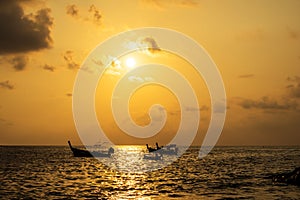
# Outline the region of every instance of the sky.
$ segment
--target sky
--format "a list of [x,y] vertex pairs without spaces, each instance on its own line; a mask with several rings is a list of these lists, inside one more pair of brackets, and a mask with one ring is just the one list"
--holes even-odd
[[[73,119],[72,106],[73,86],[81,65],[92,50],[99,44],[112,36],[121,32],[144,27],[159,27],[171,29],[187,35],[203,46],[217,65],[224,82],[227,99],[227,113],[224,128],[217,144],[222,145],[300,145],[300,13],[300,1],[294,0],[246,0],[242,1],[238,0],[172,0],[92,1],[13,0],[0,2],[0,145],[65,145],[68,139],[75,144],[81,144]],[[111,114],[110,105],[111,92],[117,82],[130,68],[130,63],[125,64],[129,56],[118,59],[124,63],[120,67],[114,62],[107,69],[96,90],[95,98],[97,102],[95,106],[98,120],[110,139],[117,144],[153,143],[158,140],[163,144],[171,140],[179,125],[181,114],[186,111],[201,112],[201,118],[198,133],[193,144],[201,144],[210,120],[211,112],[209,93],[202,77],[194,73],[192,66],[176,56],[163,51],[137,52],[130,57],[136,62],[154,61],[168,65],[178,70],[190,80],[199,101],[199,108],[180,108],[175,96],[169,90],[157,85],[146,87],[136,92],[130,100],[129,108],[133,121],[139,125],[146,126],[150,121],[148,114],[149,107],[157,102],[164,105],[168,116],[165,126],[158,135],[146,140],[136,139],[128,136],[119,130]],[[141,73],[137,76],[129,76],[127,84],[153,78]],[[155,38],[149,38],[144,41],[152,48],[159,50],[159,43],[155,43]]]

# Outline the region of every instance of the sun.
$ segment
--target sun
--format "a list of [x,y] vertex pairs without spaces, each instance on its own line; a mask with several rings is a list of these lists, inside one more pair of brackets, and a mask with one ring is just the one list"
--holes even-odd
[[136,64],[136,62],[134,58],[130,57],[126,59],[126,66],[130,68],[134,67]]

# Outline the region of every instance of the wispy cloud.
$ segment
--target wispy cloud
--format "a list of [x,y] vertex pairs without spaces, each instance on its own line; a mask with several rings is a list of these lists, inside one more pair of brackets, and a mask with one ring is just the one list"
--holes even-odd
[[258,109],[277,110],[293,110],[297,109],[298,104],[296,101],[292,101],[287,99],[282,99],[280,103],[278,100],[265,96],[260,99],[256,100],[248,99],[242,99],[238,104],[245,109]]
[[0,125],[1,123],[8,126],[13,126],[14,125],[13,122],[8,121],[8,120],[1,118],[0,119]]
[[166,8],[173,7],[196,7],[199,5],[199,1],[197,0],[142,0],[140,1],[143,6],[149,6],[152,8],[153,8],[160,10],[165,10]]
[[92,14],[93,18],[93,22],[98,25],[102,24],[101,23],[102,16],[99,9],[98,8],[97,9],[95,5],[91,5],[88,11],[88,12]]
[[135,41],[128,41],[123,44],[126,48],[131,49],[129,50],[141,49],[141,51],[144,51],[146,49],[149,53],[153,54],[161,51],[161,50],[157,42],[153,37],[148,36],[146,37],[139,38]]
[[100,11],[94,4],[90,5],[87,11],[83,12],[80,11],[78,6],[75,4],[71,4],[66,6],[66,14],[78,20],[80,20],[84,22],[91,22],[95,24],[96,25],[101,25],[102,23],[102,17],[103,17]]
[[128,79],[130,82],[143,83],[144,82],[153,81],[155,80],[151,77],[145,77],[133,76],[129,76]]
[[289,27],[286,28],[289,38],[290,37],[292,39],[298,39],[300,36],[299,31],[296,30]]
[[8,80],[6,81],[0,82],[0,88],[11,90],[15,89],[14,88],[14,85],[9,82],[11,81]]
[[42,66],[43,69],[48,71],[53,72],[55,71],[55,67],[47,64],[43,65],[45,66]]
[[66,9],[66,13],[69,15],[73,17],[78,17],[79,15],[79,11],[78,7],[74,4],[70,5],[67,5]]
[[194,111],[208,111],[209,109],[209,107],[205,105],[200,106],[202,107],[190,107],[188,106],[184,109],[187,111],[193,112]]
[[14,56],[11,60],[10,58],[9,63],[11,63],[13,67],[16,71],[20,71],[24,70],[28,62],[28,57],[24,55],[16,55],[18,56]]
[[260,42],[264,40],[268,37],[267,36],[264,30],[260,28],[253,28],[255,29],[250,29],[242,30],[236,34],[236,40],[240,42]]
[[239,75],[238,78],[252,78],[256,75],[252,74],[242,74],[244,75]]
[[0,40],[0,54],[21,53],[38,50],[51,47],[52,41],[51,34],[51,30],[53,23],[53,19],[50,15],[51,10],[48,8],[39,9],[36,13],[26,14],[26,16],[20,2],[24,1],[14,0],[7,1],[0,1],[0,25],[1,29]]
[[286,87],[288,91],[289,97],[294,98],[300,98],[300,77],[298,76],[294,76],[296,77],[289,77],[288,76],[287,81],[291,83],[292,84],[290,84]]
[[79,67],[79,65],[76,61],[75,63],[73,56],[74,58],[74,52],[70,50],[66,51],[63,55],[64,60],[65,60],[69,69],[78,69]]
[[161,50],[158,45],[154,38],[150,37],[147,37],[143,39],[142,42],[143,43],[145,43],[148,48],[148,50],[152,53],[154,53]]

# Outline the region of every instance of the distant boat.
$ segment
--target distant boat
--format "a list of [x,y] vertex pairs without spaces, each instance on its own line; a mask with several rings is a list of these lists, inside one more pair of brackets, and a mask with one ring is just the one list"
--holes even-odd
[[146,146],[149,153],[158,151],[159,150],[160,150],[159,153],[169,155],[177,155],[178,151],[178,147],[174,144],[169,145],[165,147],[161,146],[160,147],[156,141],[156,148],[149,147],[149,146],[147,143]]
[[68,141],[69,146],[75,158],[76,157],[111,157],[111,154],[115,153],[114,152],[114,150],[111,146],[107,152],[100,152],[96,151],[92,152],[92,153],[86,150],[82,150],[82,149],[75,148],[72,146],[70,141]]

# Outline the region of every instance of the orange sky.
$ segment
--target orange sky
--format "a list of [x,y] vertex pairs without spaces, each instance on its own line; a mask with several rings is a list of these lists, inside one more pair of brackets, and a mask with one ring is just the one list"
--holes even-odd
[[[225,85],[228,107],[224,129],[218,143],[220,145],[300,145],[300,139],[300,100],[300,2],[295,0],[274,1],[226,0],[221,1],[174,0],[98,1],[23,1],[13,0],[0,3],[0,85],[0,144],[53,144],[57,145],[64,144],[70,139],[76,144],[80,143],[74,124],[72,112],[72,97],[73,85],[80,66],[91,51],[100,43],[119,32],[144,27],[161,27],[176,30],[193,38],[206,49],[220,70]],[[170,116],[163,132],[157,137],[164,142],[168,141],[168,134],[176,129],[180,114],[176,100],[168,91],[153,86],[135,94],[130,105],[132,117],[139,125],[147,124],[148,120],[146,113],[149,106],[157,101],[165,105],[168,113],[177,113]],[[209,95],[201,77],[193,77],[193,69],[181,69],[189,78],[194,88],[201,92],[197,93],[202,108],[199,134],[194,143],[199,145],[209,121],[210,111]],[[112,85],[119,77],[108,73],[97,88],[96,100],[105,101]],[[101,110],[109,109],[106,103],[100,103],[96,105],[99,122],[111,133],[111,137],[118,138],[119,134],[114,128],[112,119],[102,121]],[[170,65],[174,68],[181,68],[185,65],[173,58],[163,56],[157,60]],[[124,138],[117,143],[130,143],[132,139]],[[152,95],[153,99],[145,98],[144,94]],[[155,98],[156,93],[162,94]],[[106,95],[101,96],[103,91]]]

